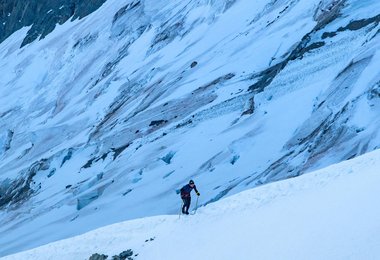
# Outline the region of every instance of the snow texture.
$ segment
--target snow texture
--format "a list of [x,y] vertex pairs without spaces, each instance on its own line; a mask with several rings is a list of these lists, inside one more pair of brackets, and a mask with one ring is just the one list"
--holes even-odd
[[178,259],[179,254],[181,259],[218,259],[222,260],[239,259],[243,260],[258,259],[336,259],[378,259],[380,254],[380,209],[376,206],[380,191],[380,175],[378,171],[380,164],[380,150],[365,155],[300,177],[269,184],[243,192],[198,209],[195,215],[188,216],[166,215],[132,220],[111,225],[68,239],[53,243],[28,251],[2,258],[6,260],[19,259],[87,259],[95,252],[111,256],[116,255],[128,248],[133,250],[135,259]]
[[[175,191],[193,178],[202,195],[201,205],[206,205],[242,191],[269,183],[298,176],[372,151],[380,147],[380,40],[380,2],[376,0],[282,0],[278,1],[224,0],[139,0],[108,0],[95,12],[81,19],[70,20],[60,25],[44,38],[20,48],[29,28],[22,28],[0,43],[0,257],[83,233],[102,226],[126,220],[157,215],[176,214],[178,210],[178,196]],[[292,225],[280,228],[279,236],[268,233],[277,243]],[[257,236],[261,234],[260,222],[255,222],[250,231]],[[298,241],[286,240],[284,245],[301,243],[306,232],[301,231]],[[293,221],[307,219],[312,216],[304,213]],[[244,243],[261,243],[259,237]],[[259,255],[260,246],[250,248]],[[152,219],[150,223],[154,226],[158,219]]]

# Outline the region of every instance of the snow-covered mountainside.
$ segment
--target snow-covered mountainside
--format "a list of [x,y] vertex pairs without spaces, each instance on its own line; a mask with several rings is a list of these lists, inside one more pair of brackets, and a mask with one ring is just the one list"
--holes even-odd
[[75,19],[84,17],[99,8],[106,0],[91,0],[91,2],[79,0],[61,0],[57,1],[45,0],[0,0],[0,42],[1,42],[18,30],[26,26],[32,27],[28,31],[21,45],[23,46],[32,42],[38,38],[41,39],[54,30],[56,24],[62,24],[69,19]]
[[29,251],[3,258],[4,260],[21,259],[87,259],[94,254],[109,255],[108,259],[123,252],[129,252],[133,259],[199,259],[203,260],[210,259],[226,260],[277,259],[292,260],[317,259],[335,260],[346,259],[380,259],[380,209],[377,205],[380,194],[380,175],[378,170],[380,166],[380,150],[303,176],[261,186],[238,194],[201,208],[192,216],[159,216],[128,221],[101,228],[82,235],[43,246]]
[[201,204],[208,204],[229,195],[270,182],[296,176],[376,149],[380,144],[379,128],[380,124],[380,2],[376,0],[265,0],[261,1],[241,0],[108,0],[97,10],[81,19],[69,19],[44,37],[20,48],[28,34],[30,27],[21,28],[0,44],[0,256],[12,253],[85,232],[104,225],[134,218],[178,212],[180,201],[175,191],[190,179],[194,179],[201,193]]

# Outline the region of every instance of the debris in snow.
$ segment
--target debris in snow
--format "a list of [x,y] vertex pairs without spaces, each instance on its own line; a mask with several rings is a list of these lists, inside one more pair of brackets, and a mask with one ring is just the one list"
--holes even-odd
[[146,241],[144,242],[149,242],[150,240],[150,242],[153,241],[154,241],[155,237],[153,237],[149,239],[144,240]]
[[234,165],[240,157],[239,155],[234,155],[230,162],[233,166]]
[[93,254],[89,259],[90,260],[105,260],[109,257],[108,256],[103,254],[101,255],[97,253]]
[[124,196],[131,192],[132,190],[133,189],[128,189],[127,191],[122,194]]
[[112,260],[124,260],[128,259],[129,260],[133,260],[132,255],[133,257],[133,251],[131,249],[127,249],[129,250],[124,251],[117,256],[113,256]]
[[198,62],[194,61],[193,61],[190,66],[191,68],[195,68],[193,67],[197,66]]
[[150,121],[152,122],[148,125],[151,126],[159,126],[168,122],[168,120],[153,120],[155,121]]

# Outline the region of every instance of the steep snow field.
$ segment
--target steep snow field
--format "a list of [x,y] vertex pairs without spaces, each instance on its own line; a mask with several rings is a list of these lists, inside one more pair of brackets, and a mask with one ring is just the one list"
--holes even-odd
[[302,176],[269,184],[243,192],[198,209],[196,215],[190,216],[166,215],[128,221],[104,227],[79,236],[49,244],[32,250],[2,258],[4,260],[19,259],[87,259],[94,253],[100,253],[112,256],[131,248],[134,253],[133,259],[163,259],[167,260],[182,259],[217,260],[287,259],[291,260],[320,259],[342,260],[357,259],[375,260],[380,258],[380,208],[377,201],[380,196],[380,149],[363,156]]
[[43,39],[19,48],[29,28],[19,30],[0,44],[0,257],[87,232],[96,228],[126,220],[159,215],[175,214],[178,210],[178,196],[174,191],[192,179],[200,186],[203,206],[242,191],[275,181],[295,177],[380,148],[380,0],[155,0],[108,0],[91,15],[59,25]]

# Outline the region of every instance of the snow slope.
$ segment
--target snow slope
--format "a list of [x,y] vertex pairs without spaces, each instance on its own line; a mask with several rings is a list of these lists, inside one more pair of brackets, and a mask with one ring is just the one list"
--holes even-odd
[[197,259],[201,260],[220,259],[237,259],[241,260],[260,259],[329,259],[333,260],[346,259],[380,259],[380,209],[377,204],[380,193],[380,149],[363,156],[302,176],[269,184],[243,192],[198,209],[196,215],[190,216],[166,215],[128,221],[101,228],[79,236],[53,243],[28,251],[2,258],[5,260],[18,259],[88,259],[94,252],[112,256],[131,248],[136,256],[132,259]]
[[241,191],[275,181],[293,177],[366,153],[380,147],[380,70],[380,2],[376,0],[265,0],[261,1],[243,0],[109,0],[91,15],[59,25],[43,39],[19,48],[29,28],[23,28],[0,43],[0,256],[6,255],[83,233],[99,227],[129,219],[177,213],[179,196],[174,192],[192,178],[199,185],[204,205]]

